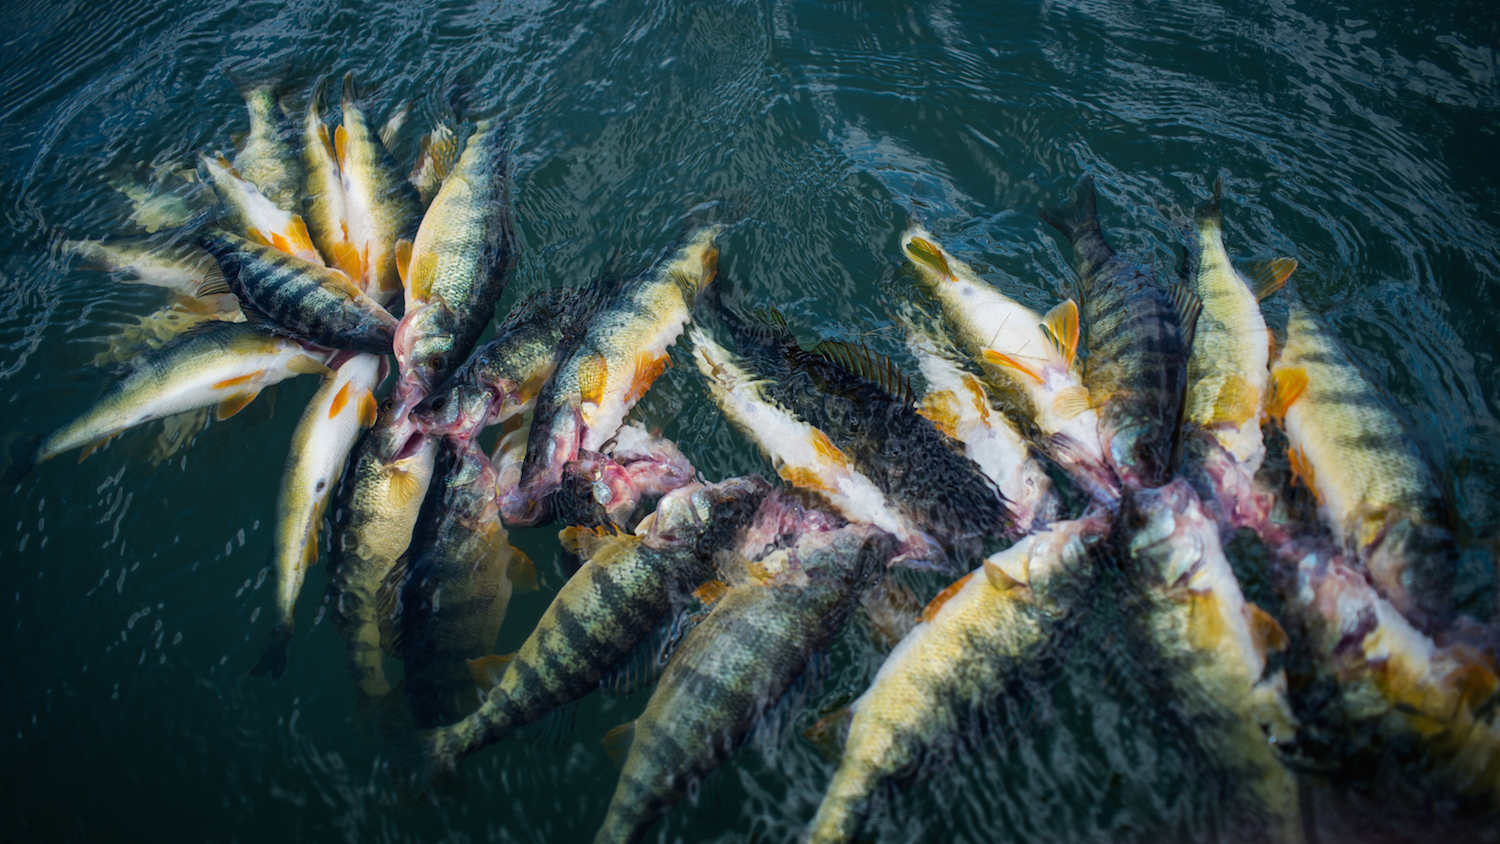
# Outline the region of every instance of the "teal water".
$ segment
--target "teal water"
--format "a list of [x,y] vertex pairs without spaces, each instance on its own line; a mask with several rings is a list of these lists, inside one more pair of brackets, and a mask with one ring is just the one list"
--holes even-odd
[[[721,242],[724,277],[738,298],[781,306],[801,337],[858,337],[901,357],[890,308],[905,293],[897,238],[910,219],[922,220],[953,252],[1039,310],[1065,296],[1073,277],[1068,255],[1035,214],[1087,171],[1097,175],[1104,228],[1116,248],[1169,273],[1181,242],[1170,215],[1189,211],[1223,175],[1227,245],[1233,255],[1297,257],[1294,285],[1394,396],[1445,477],[1469,534],[1459,605],[1483,618],[1495,612],[1493,539],[1500,530],[1500,381],[1496,340],[1500,22],[1487,3],[1461,1],[1418,12],[1390,2],[1359,9],[1327,2],[759,3],[229,3],[195,0],[173,3],[8,3],[0,59],[0,397],[4,430],[50,431],[84,410],[110,378],[91,362],[116,324],[159,307],[162,293],[73,266],[60,241],[130,232],[110,177],[229,148],[247,123],[227,73],[284,80],[298,100],[319,74],[355,71],[377,113],[402,100],[416,106],[394,149],[406,162],[453,84],[472,81],[472,111],[513,121],[519,264],[501,308],[528,292],[641,265],[673,238],[694,205],[718,199],[741,219]],[[589,841],[616,781],[598,739],[641,711],[646,695],[585,700],[571,745],[560,754],[508,741],[466,763],[466,794],[439,808],[401,809],[344,670],[343,643],[321,616],[322,570],[310,573],[287,675],[276,683],[246,678],[271,626],[270,519],[290,432],[315,383],[299,378],[153,468],[146,458],[160,425],[129,433],[80,465],[66,454],[0,494],[0,581],[8,618],[0,627],[0,828],[10,840]],[[1236,840],[1211,761],[1184,744],[1130,660],[1093,645],[1078,650],[1003,732],[899,796],[869,832],[878,841]],[[790,840],[814,810],[833,765],[792,730],[778,743],[749,746],[651,831],[650,841]],[[1497,838],[1496,825],[1400,779],[1378,782],[1306,775],[1318,840]],[[641,407],[711,479],[768,468],[717,415],[684,357]],[[519,645],[562,579],[550,530],[515,532],[549,582],[543,591],[515,596],[496,651]],[[818,708],[859,693],[884,656],[858,620],[839,639]]]

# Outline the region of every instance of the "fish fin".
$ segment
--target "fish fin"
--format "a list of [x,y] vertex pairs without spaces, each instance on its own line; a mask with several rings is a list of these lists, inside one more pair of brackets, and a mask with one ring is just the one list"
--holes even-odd
[[1271,372],[1271,393],[1266,402],[1266,413],[1277,421],[1284,419],[1291,406],[1301,397],[1308,385],[1307,371],[1301,367],[1279,367]]
[[596,530],[579,526],[565,528],[559,532],[559,538],[564,549],[579,556],[596,565],[607,565],[623,553],[631,552],[640,545],[643,540],[639,537],[601,527]]
[[647,353],[637,354],[635,361],[635,369],[630,388],[625,400],[627,404],[633,403],[641,398],[654,382],[671,364],[671,357],[665,352],[658,356]]
[[990,586],[999,591],[1003,592],[1026,585],[1007,572],[999,565],[988,560],[983,563],[984,572]]
[[608,360],[601,354],[594,354],[580,365],[579,380],[579,394],[582,402],[598,405],[602,401],[608,382]]
[[321,258],[314,245],[309,231],[303,218],[297,214],[292,214],[286,233],[286,238],[288,245],[287,251],[292,254],[305,254],[310,253],[319,257],[318,263],[321,263]]
[[377,589],[375,601],[381,648],[389,654],[401,660],[404,641],[404,632],[401,624],[402,606],[401,595],[408,577],[410,558],[407,553],[402,553]]
[[390,486],[392,494],[396,496],[399,503],[404,504],[408,503],[417,495],[420,485],[415,473],[399,469],[392,469],[390,476]]
[[525,592],[538,591],[541,585],[541,577],[532,560],[522,550],[510,545],[511,559],[507,573],[513,585],[513,589]]
[[333,245],[332,250],[333,265],[351,279],[363,278],[365,274],[362,256],[353,243],[346,239]]
[[574,730],[577,702],[576,700],[550,710],[537,721],[524,727],[517,731],[517,738],[550,753],[563,754],[569,749]]
[[1263,655],[1268,652],[1282,652],[1289,646],[1289,638],[1280,623],[1271,615],[1254,603],[1246,602],[1246,609],[1253,642],[1258,651]]
[[1194,220],[1208,221],[1215,225],[1221,225],[1221,214],[1220,207],[1222,192],[1222,175],[1215,178],[1211,196],[1196,208],[1193,213]]
[[353,282],[350,276],[338,269],[334,270],[328,273],[324,274],[318,285],[324,289],[341,296],[347,301],[358,301],[366,296],[363,290]]
[[259,326],[263,326],[274,329],[280,328],[275,318],[262,309],[258,303],[247,297],[237,296],[240,309],[245,318],[246,322]]
[[219,422],[229,418],[240,412],[246,406],[259,394],[259,390],[243,392],[234,394],[219,402],[215,408],[215,419]]
[[854,714],[852,706],[844,706],[822,717],[801,734],[826,757],[836,761],[842,754],[842,747]]
[[274,234],[269,235],[256,227],[249,227],[245,233],[245,239],[253,243],[269,248],[281,250],[274,243]]
[[1069,200],[1060,205],[1039,210],[1039,217],[1064,235],[1072,243],[1091,233],[1101,235],[1097,212],[1096,189],[1092,175],[1085,174],[1071,190]]
[[873,587],[865,591],[860,598],[860,604],[878,642],[888,648],[895,647],[920,620],[923,605],[919,597],[910,589],[891,576],[886,576]]
[[1261,394],[1240,374],[1231,373],[1224,381],[1215,399],[1210,424],[1228,423],[1238,425],[1259,415]]
[[1036,370],[1013,357],[991,349],[981,349],[981,356],[985,362],[994,366],[1010,370],[1039,384],[1044,383],[1044,378]]
[[949,390],[931,392],[924,396],[920,405],[915,412],[927,419],[944,434],[951,439],[958,439],[958,426],[961,418],[958,409],[958,399],[954,392]]
[[645,638],[601,676],[598,684],[600,689],[613,695],[629,695],[648,688],[658,679],[681,641],[707,613],[703,610],[682,609],[653,627]]
[[338,391],[333,398],[329,406],[328,417],[330,419],[336,418],[346,405],[347,405],[351,391],[351,384],[347,381]]
[[1293,483],[1300,482],[1308,488],[1312,493],[1316,502],[1320,507],[1323,503],[1323,498],[1316,485],[1316,480],[1314,468],[1301,449],[1289,446],[1287,452],[1289,467],[1292,473]]
[[308,354],[299,354],[291,358],[287,364],[287,368],[291,371],[298,374],[316,374],[326,377],[333,377],[336,373],[323,362]]
[[634,740],[636,725],[635,720],[620,725],[608,731],[603,738],[602,743],[611,761],[618,770],[623,768]]
[[704,606],[711,606],[718,602],[729,590],[729,586],[721,580],[712,579],[699,586],[692,594],[694,599]]
[[224,389],[249,383],[254,379],[264,374],[264,369],[256,372],[239,376],[214,383],[211,387],[213,389]]
[[244,181],[243,177],[226,157],[221,153],[216,153],[216,161],[217,165],[227,172],[234,179]]
[[435,279],[438,260],[438,255],[429,251],[423,253],[414,265],[410,265],[410,258],[408,258],[409,270],[409,279],[406,283],[407,288],[415,300],[419,302],[427,302],[431,297],[431,289]]
[[1170,286],[1169,296],[1174,311],[1177,315],[1184,349],[1191,350],[1196,329],[1196,324],[1202,309],[1202,300],[1187,284],[1178,283]]
[[913,405],[917,401],[908,377],[900,371],[891,359],[872,350],[862,344],[840,341],[825,341],[815,346],[811,351],[842,368],[878,385],[889,394],[907,405]]
[[1087,388],[1081,385],[1075,385],[1059,392],[1055,397],[1052,404],[1052,409],[1065,421],[1069,420],[1086,411],[1092,409],[1091,399]]
[[78,458],[78,462],[80,463],[93,453],[101,448],[113,439],[119,436],[121,432],[117,432],[94,441],[82,449]]
[[1220,609],[1220,599],[1213,591],[1205,592],[1188,591],[1185,598],[1188,605],[1188,618],[1185,635],[1194,648],[1207,651],[1215,647],[1227,632],[1226,624]]
[[793,487],[836,494],[837,488],[828,484],[816,470],[804,467],[795,467],[783,466],[777,470],[779,477]]
[[1044,317],[1042,326],[1049,342],[1057,353],[1065,369],[1071,370],[1074,364],[1081,332],[1077,302],[1071,298],[1053,307]]
[[402,237],[395,242],[395,252],[396,266],[399,278],[404,288],[409,287],[410,260],[412,253],[412,241]]
[[195,292],[196,297],[204,297],[227,294],[232,292],[226,274],[217,262],[207,270],[203,279],[199,284]]
[[828,436],[820,429],[812,427],[810,437],[812,446],[819,457],[823,462],[847,468],[850,462],[848,456],[830,440]]
[[3,460],[3,469],[0,469],[0,486],[13,486],[29,473],[36,466],[41,440],[39,435],[22,432],[13,432],[0,441],[0,460]]
[[376,423],[378,415],[378,405],[371,390],[364,390],[359,401],[359,424],[361,428],[370,428]]
[[269,643],[256,664],[249,672],[252,676],[270,676],[272,680],[277,680],[284,674],[287,667],[291,629],[288,625],[279,624],[271,631]]
[[949,279],[954,277],[944,252],[941,247],[922,237],[912,237],[905,246],[905,250],[909,258],[928,267],[934,272],[942,277]]
[[[327,125],[321,118],[318,122],[317,132],[317,143],[321,144],[329,156],[334,159],[335,164],[337,165],[337,153]],[[316,100],[311,101],[316,103]]]
[[466,664],[475,684],[487,692],[498,684],[506,666],[515,658],[516,652],[505,655],[490,655],[476,659],[465,659]]
[[923,608],[920,618],[923,623],[930,622],[946,603],[964,587],[975,574],[970,572],[942,590]]
[[1246,261],[1234,262],[1235,268],[1244,278],[1258,301],[1263,301],[1281,289],[1299,264],[1295,259],[1287,257],[1268,260]]
[[348,139],[348,133],[344,126],[340,125],[336,129],[334,133],[334,141],[333,145],[335,156],[341,172],[345,171],[347,167],[347,162],[346,158]]

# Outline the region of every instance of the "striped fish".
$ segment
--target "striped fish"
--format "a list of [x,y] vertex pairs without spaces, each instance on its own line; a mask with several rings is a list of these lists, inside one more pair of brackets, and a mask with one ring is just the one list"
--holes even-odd
[[343,186],[336,153],[328,127],[323,118],[324,100],[327,78],[322,76],[312,89],[303,120],[303,164],[306,174],[306,187],[301,198],[302,215],[312,243],[329,265],[337,268],[352,279],[362,278],[361,256],[349,238]]
[[342,123],[335,132],[334,143],[342,182],[344,213],[348,228],[348,238],[358,255],[362,273],[356,281],[367,295],[383,304],[388,304],[401,293],[401,280],[397,265],[397,243],[410,244],[422,219],[422,206],[416,190],[402,175],[396,163],[377,133],[372,131],[359,104],[352,71],[343,77]]
[[287,211],[295,210],[305,179],[301,158],[294,151],[295,127],[286,127],[274,86],[261,84],[239,90],[248,109],[250,129],[233,161],[234,169],[257,188],[260,193],[278,208]]

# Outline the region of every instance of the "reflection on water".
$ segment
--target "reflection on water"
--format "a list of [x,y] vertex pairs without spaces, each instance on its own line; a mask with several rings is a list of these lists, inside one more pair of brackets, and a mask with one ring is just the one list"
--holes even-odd
[[[1488,619],[1497,589],[1489,541],[1500,527],[1500,397],[1492,317],[1497,301],[1496,26],[1482,7],[1348,9],[1328,4],[982,3],[418,4],[197,2],[170,4],[13,4],[1,71],[0,379],[8,430],[50,431],[83,409],[110,377],[92,363],[114,330],[160,307],[163,293],[73,265],[62,240],[131,234],[130,205],[109,182],[158,178],[245,130],[244,110],[231,78],[283,79],[296,106],[318,75],[354,70],[376,114],[410,100],[416,108],[393,148],[404,162],[457,87],[476,116],[507,115],[514,123],[520,265],[501,308],[528,292],[644,265],[700,201],[722,199],[741,220],[721,239],[723,283],[736,301],[778,304],[799,336],[861,337],[909,366],[890,307],[907,293],[897,237],[909,220],[920,220],[954,252],[1035,308],[1046,309],[1075,284],[1069,256],[1034,214],[1087,170],[1100,181],[1103,222],[1114,246],[1169,275],[1179,258],[1176,222],[1224,175],[1226,243],[1234,256],[1296,256],[1295,286],[1391,392],[1447,477],[1470,543],[1460,578],[1460,606]],[[152,467],[158,425],[131,432],[77,466],[68,457],[43,465],[0,504],[16,531],[0,552],[12,621],[0,670],[14,737],[3,798],[17,838],[103,838],[125,828],[164,837],[331,840],[587,840],[602,818],[616,775],[598,743],[604,731],[639,714],[647,694],[585,699],[566,753],[505,741],[467,763],[466,793],[442,809],[401,810],[343,670],[343,645],[306,600],[288,675],[276,684],[245,678],[271,625],[270,525],[280,467],[294,422],[316,385],[298,378]],[[1092,600],[1050,682],[1017,692],[1005,729],[901,796],[873,829],[877,840],[1235,839],[1237,827],[1218,799],[1227,773],[1180,740],[1180,712],[1151,689],[1152,666],[1112,636],[1119,621],[1108,587]],[[653,840],[790,840],[811,816],[833,766],[794,732],[778,745],[753,744],[652,830]],[[1461,809],[1423,785],[1331,779],[1309,760],[1305,798],[1327,839],[1421,830]],[[661,426],[711,479],[767,468],[719,417],[681,357],[638,412]],[[857,619],[834,644],[834,672],[812,710],[830,709],[862,691],[885,654]],[[552,530],[514,532],[553,586],[514,598],[497,653],[520,644],[562,579]],[[1493,824],[1463,820],[1464,836],[1494,835]],[[929,596],[943,579],[926,575],[911,582]],[[1269,321],[1285,322],[1285,303],[1269,300]]]

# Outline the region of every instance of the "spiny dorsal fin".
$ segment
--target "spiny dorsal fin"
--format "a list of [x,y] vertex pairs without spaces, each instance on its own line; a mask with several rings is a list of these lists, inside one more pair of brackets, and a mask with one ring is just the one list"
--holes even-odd
[[216,261],[206,272],[196,291],[196,296],[203,297],[232,293],[226,274],[220,265]]
[[603,738],[602,743],[611,761],[617,769],[622,769],[628,756],[635,737],[636,721],[631,721],[620,725],[608,731]]
[[1069,299],[1054,307],[1044,316],[1042,326],[1049,342],[1057,352],[1066,369],[1072,369],[1080,336],[1080,328],[1079,313],[1076,301]]
[[914,405],[917,401],[907,376],[898,369],[892,360],[860,344],[843,341],[825,341],[815,346],[811,351],[842,368],[877,384],[888,393],[905,404]]
[[1234,262],[1235,269],[1245,280],[1258,301],[1263,301],[1283,287],[1291,274],[1299,264],[1294,258],[1284,257],[1269,260],[1239,261]]
[[1169,294],[1173,309],[1177,316],[1184,348],[1191,351],[1197,321],[1202,309],[1202,299],[1185,284],[1178,283],[1171,286]]

